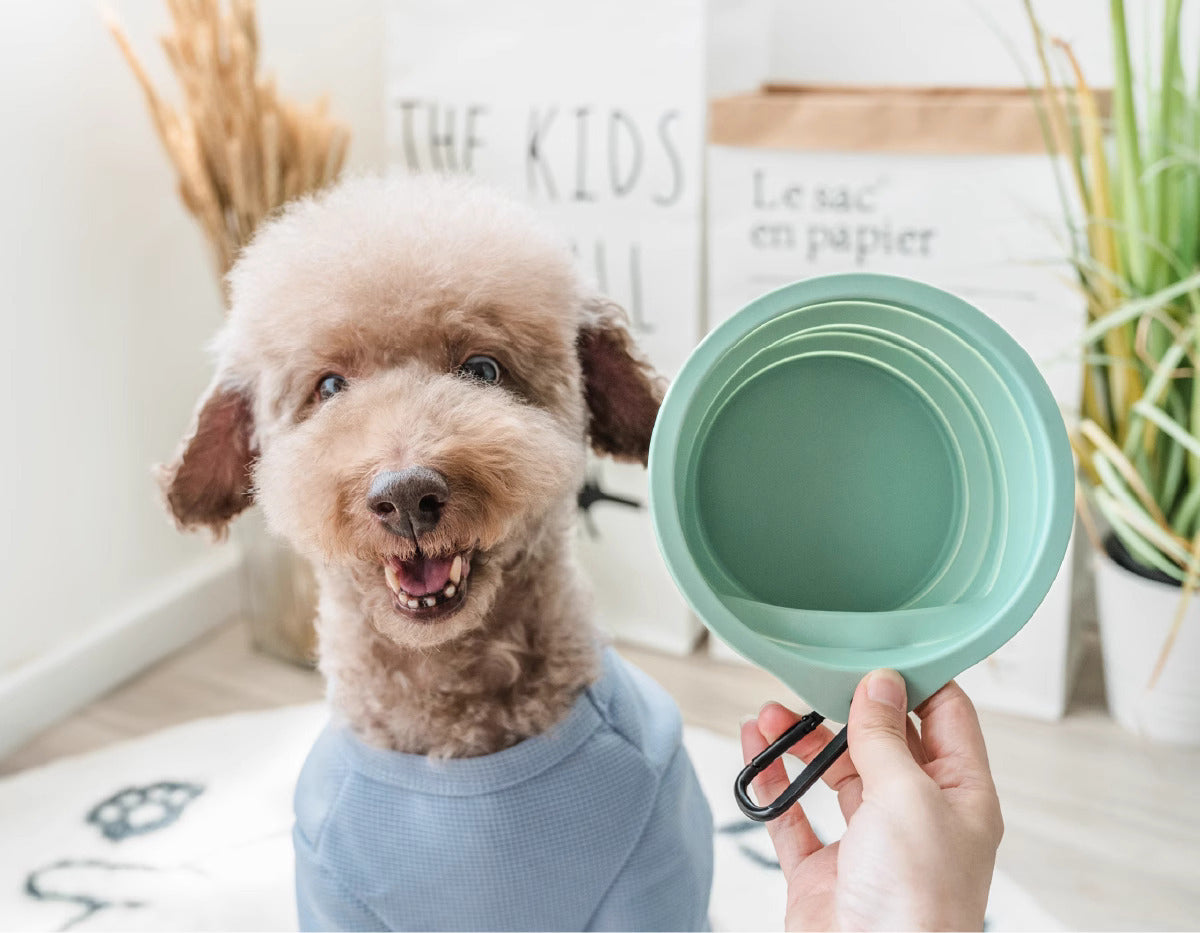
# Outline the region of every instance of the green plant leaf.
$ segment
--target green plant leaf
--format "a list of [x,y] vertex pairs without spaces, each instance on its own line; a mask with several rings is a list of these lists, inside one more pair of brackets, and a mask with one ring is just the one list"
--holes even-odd
[[1167,560],[1159,550],[1151,544],[1128,523],[1119,507],[1100,490],[1094,490],[1093,500],[1129,552],[1145,566],[1155,568],[1181,582],[1185,579],[1185,573],[1180,567]]
[[1093,342],[1115,327],[1130,323],[1151,312],[1159,310],[1191,292],[1200,291],[1200,271],[1199,271],[1152,294],[1125,302],[1091,324],[1084,331],[1083,339],[1085,343]]
[[1200,441],[1185,428],[1161,410],[1140,400],[1134,405],[1133,410],[1171,436],[1186,448],[1193,455],[1200,456]]

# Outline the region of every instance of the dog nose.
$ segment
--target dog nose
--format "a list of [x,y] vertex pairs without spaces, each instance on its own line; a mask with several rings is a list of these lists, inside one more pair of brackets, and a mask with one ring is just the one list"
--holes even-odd
[[385,471],[376,475],[372,481],[367,498],[368,506],[391,532],[407,537],[414,538],[433,529],[440,519],[442,509],[449,496],[449,489],[444,477],[436,471],[426,467],[416,466],[396,471]]

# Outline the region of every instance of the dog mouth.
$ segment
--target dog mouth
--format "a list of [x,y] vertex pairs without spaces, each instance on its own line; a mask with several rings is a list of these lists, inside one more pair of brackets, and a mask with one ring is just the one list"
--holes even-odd
[[461,606],[468,586],[473,550],[442,556],[418,555],[408,559],[391,556],[384,563],[384,576],[396,609],[414,620],[429,621],[449,614]]

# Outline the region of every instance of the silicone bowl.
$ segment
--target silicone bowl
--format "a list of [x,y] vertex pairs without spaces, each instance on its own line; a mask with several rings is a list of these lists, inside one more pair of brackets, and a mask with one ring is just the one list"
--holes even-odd
[[993,652],[1028,621],[1056,575],[1070,534],[1074,494],[1073,462],[1058,406],[1034,364],[1012,338],[976,308],[948,293],[901,277],[856,274],[824,277],[793,284],[756,300],[712,332],[688,359],[665,398],[652,439],[649,464],[651,513],[663,556],[677,585],[703,622],[738,653],[775,674],[823,715],[844,722],[856,684],[868,670],[889,666],[904,674],[913,708],[955,675]]

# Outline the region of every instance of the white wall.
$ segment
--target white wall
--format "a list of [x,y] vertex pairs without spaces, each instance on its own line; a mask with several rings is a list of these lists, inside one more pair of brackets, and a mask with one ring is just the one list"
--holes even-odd
[[[785,83],[879,85],[1021,87],[1023,67],[1033,76],[1037,66],[1022,0],[778,0],[770,64],[773,79]],[[1091,82],[1102,85],[1111,81],[1107,28],[1108,4],[1099,0],[1035,0],[1034,6],[1046,30],[1071,42]],[[1135,19],[1144,0],[1132,0],[1129,5]]]
[[[5,28],[0,31],[0,91],[5,143],[0,149],[0,249],[4,341],[0,353],[4,390],[0,413],[0,700],[11,708],[0,720],[0,749],[123,674],[126,657],[142,662],[177,643],[136,628],[170,600],[180,600],[181,626],[200,627],[233,601],[202,588],[217,579],[232,587],[235,552],[175,533],[158,504],[149,466],[170,455],[211,372],[203,347],[221,319],[219,295],[203,238],[177,201],[172,175],[134,82],[90,0],[4,4]],[[304,99],[328,90],[335,111],[353,123],[352,166],[369,168],[382,164],[381,4],[375,0],[348,5],[312,0],[264,0],[260,3],[265,60],[277,71],[282,89]],[[166,23],[165,3],[154,0],[116,0],[117,12],[157,77],[167,73],[154,38]],[[101,649],[112,638],[124,638],[128,650],[107,657]],[[78,655],[107,658],[101,668]]]
[[[1039,80],[1031,32],[1022,0],[776,0],[769,68],[774,82],[803,84],[1022,87],[1027,78]],[[1070,43],[1090,83],[1097,87],[1111,86],[1113,74],[1110,46],[1109,3],[1098,0],[1032,0],[1045,31]],[[1163,0],[1125,0],[1131,50],[1135,62],[1147,51],[1152,62],[1163,12]],[[1193,74],[1200,43],[1200,4],[1184,4],[1182,33],[1191,44],[1184,57],[1185,65]]]

